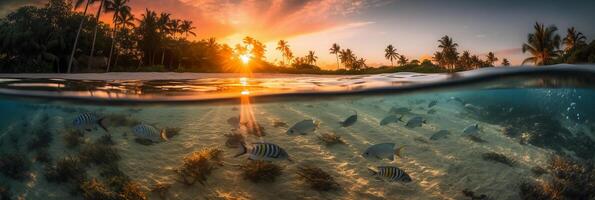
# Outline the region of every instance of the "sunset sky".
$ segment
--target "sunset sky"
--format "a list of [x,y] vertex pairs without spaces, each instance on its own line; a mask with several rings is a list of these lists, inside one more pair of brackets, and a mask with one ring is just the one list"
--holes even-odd
[[[586,35],[589,41],[595,38],[595,0],[541,0],[519,1],[491,0],[419,0],[413,1],[393,0],[226,0],[131,0],[130,4],[137,18],[147,8],[153,10],[172,13],[173,17],[193,20],[198,34],[197,39],[215,37],[221,42],[234,45],[246,36],[251,36],[267,44],[267,60],[272,61],[279,60],[280,54],[275,49],[278,39],[287,39],[296,56],[304,56],[309,49],[315,51],[319,57],[319,65],[330,68],[335,65],[335,57],[327,52],[332,43],[337,43],[343,48],[351,48],[357,56],[366,58],[368,65],[376,66],[389,63],[383,56],[385,47],[389,44],[395,45],[399,53],[411,59],[429,58],[433,52],[437,50],[437,40],[445,34],[451,36],[459,45],[459,51],[468,50],[483,57],[488,51],[492,51],[500,58],[507,57],[514,64],[520,64],[524,56],[520,49],[535,21],[558,26],[560,35],[565,35],[567,27],[574,26]],[[4,15],[7,11],[24,4],[37,4],[47,2],[42,0],[0,0],[0,14]]]

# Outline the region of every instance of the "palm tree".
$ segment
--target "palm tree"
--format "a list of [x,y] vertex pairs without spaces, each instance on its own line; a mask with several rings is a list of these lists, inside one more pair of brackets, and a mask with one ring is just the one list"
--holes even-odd
[[438,63],[438,65],[443,67],[446,66],[446,62],[442,52],[436,51],[438,52],[435,52],[433,57],[432,58],[434,61]]
[[353,70],[356,58],[354,54],[351,49],[343,49],[345,50],[341,50],[339,54],[339,58],[346,68],[348,67],[352,69]]
[[408,59],[403,55],[400,55],[398,59],[398,64],[401,66],[403,66],[407,64],[408,63]]
[[502,61],[502,66],[510,66],[510,61],[509,63],[508,59],[504,58]]
[[484,61],[483,61],[476,55],[472,55],[471,58],[471,67],[475,68],[479,68],[483,66],[484,65]]
[[472,67],[471,64],[471,56],[469,51],[463,51],[463,52],[459,58],[458,61],[458,65],[466,69],[470,69]]
[[143,52],[145,59],[148,64],[153,65],[155,60],[156,53],[158,48],[158,43],[160,36],[158,30],[159,29],[158,22],[158,17],[156,12],[146,9],[145,13],[141,15],[141,19],[139,20],[140,24],[139,25],[138,30],[142,38],[139,42],[139,46]]
[[288,42],[284,40],[280,40],[277,44],[276,50],[280,51],[281,52],[283,61],[282,61],[285,65],[285,61],[287,58],[287,61],[291,61],[293,57],[293,54],[290,49],[289,46]]
[[[164,38],[166,38],[170,34],[172,30],[170,29],[169,25],[171,21],[171,14],[167,13],[161,13],[157,20],[157,24],[159,32],[160,32],[162,40]],[[166,45],[165,44],[161,44],[162,48],[161,65],[164,65],[165,53],[166,49]]]
[[263,44],[259,41],[251,37],[248,36],[243,39],[243,42],[248,50],[250,50],[250,55],[253,59],[257,61],[261,61],[265,59],[266,47],[267,46]]
[[177,19],[172,19],[174,20],[170,20],[167,24],[169,32],[174,40],[176,39],[176,35],[177,33],[181,33],[181,20]]
[[238,57],[244,55],[248,52],[248,50],[245,45],[236,44],[234,48],[234,50]]
[[546,28],[543,24],[536,23],[534,26],[534,33],[529,33],[527,43],[523,44],[522,49],[523,53],[528,52],[533,56],[525,59],[522,63],[533,62],[536,66],[550,64],[559,54],[558,50],[560,45],[560,36],[554,33],[557,31],[557,27],[552,25]]
[[194,22],[187,20],[183,20],[180,26],[180,29],[181,33],[186,35],[187,38],[189,34],[190,35],[196,36],[196,33],[191,30],[197,29],[195,28],[197,27],[193,27],[192,23]]
[[207,45],[209,48],[213,48],[217,47],[217,41],[215,37],[210,37],[212,38],[207,39]]
[[567,30],[567,36],[563,39],[563,43],[565,47],[564,51],[567,53],[568,53],[575,48],[586,44],[585,42],[586,38],[581,32],[577,32],[575,28],[573,27],[572,27]]
[[489,52],[486,57],[486,64],[491,67],[493,67],[495,62],[499,60],[498,59],[497,56],[496,58],[493,52]]
[[316,60],[317,62],[318,57],[316,56],[314,51],[309,51],[307,57],[306,55],[306,60],[308,64],[312,65],[316,65]]
[[385,50],[385,58],[391,61],[391,66],[395,66],[393,64],[393,60],[396,60],[398,57],[398,52],[397,54],[396,50],[393,45],[388,45]]
[[[101,0],[100,5],[97,12],[95,19],[96,21],[93,37],[92,45],[89,59],[92,59],[94,55],[96,41],[97,37],[97,33],[98,29],[100,23],[99,22],[102,11],[102,10],[106,13],[111,11],[110,9],[110,5],[113,3],[109,0]],[[89,60],[88,64],[88,68],[90,68],[91,63]],[[95,0],[98,1],[100,0]]]
[[257,40],[254,40],[252,44],[252,47],[251,54],[255,61],[261,61],[265,60],[266,46],[264,44]]
[[454,68],[456,64],[456,62],[458,58],[458,54],[457,50],[458,44],[454,42],[452,38],[451,39],[448,35],[444,35],[440,40],[437,41],[441,44],[438,47],[442,49],[441,54],[441,59],[443,59],[443,62],[445,66],[452,68]]
[[292,59],[293,61],[294,56],[293,52],[288,48],[289,49],[286,49],[287,60],[291,63],[288,64],[291,64]]
[[360,59],[354,59],[356,60],[355,63],[355,69],[353,70],[360,70],[368,67],[365,62],[366,62],[366,59],[362,58],[358,58]]
[[77,0],[75,3],[75,9],[80,7],[84,1],[85,3],[86,1],[83,15],[83,16],[79,25],[78,29],[73,46],[71,53],[67,70],[67,73],[70,73],[76,50],[78,43],[79,38],[85,21],[88,8],[90,4],[95,2],[95,0]]
[[110,4],[111,8],[110,9],[114,11],[113,18],[113,22],[114,26],[111,41],[112,39],[111,45],[106,72],[110,71],[111,62],[112,60],[112,56],[115,44],[117,29],[118,31],[118,26],[120,21],[122,21],[118,19],[123,16],[122,15],[126,16],[131,14],[131,9],[130,7],[125,4],[127,4],[129,0],[112,0],[114,1]]
[[161,33],[165,35],[169,34],[170,29],[169,28],[168,26],[171,20],[171,14],[169,13],[160,13],[159,17],[157,18],[157,22],[158,28]]
[[[127,29],[127,27],[134,27],[135,25],[134,23],[136,19],[135,20],[134,14],[133,16],[131,12],[120,12],[119,16],[117,17],[117,21],[120,26],[121,26],[120,29],[122,31],[126,31]],[[117,51],[114,51],[115,57],[113,66],[117,66],[118,58],[119,55]],[[118,33],[116,32],[115,38],[116,36],[116,42],[118,39]],[[108,67],[109,65],[111,63],[108,63]]]
[[334,54],[336,56],[337,64],[337,71],[340,67],[339,60],[339,54],[341,50],[340,46],[338,44],[334,43],[330,49],[329,48],[330,54]]

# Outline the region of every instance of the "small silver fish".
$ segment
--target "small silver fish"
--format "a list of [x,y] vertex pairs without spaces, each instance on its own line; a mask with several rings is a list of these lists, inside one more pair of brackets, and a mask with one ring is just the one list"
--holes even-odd
[[415,117],[414,117],[407,121],[406,125],[404,126],[411,128],[417,127],[421,127],[423,123],[426,123],[426,120],[421,117],[417,116]]
[[406,107],[398,107],[400,108],[395,107],[391,107],[391,110],[390,108],[389,113],[394,114],[403,114],[410,113],[411,109]]
[[400,148],[395,148],[396,144],[394,143],[383,143],[379,144],[373,145],[367,148],[362,155],[364,158],[368,159],[372,158],[381,159],[385,159],[394,160],[395,156],[398,157],[402,158],[401,154],[401,150],[405,147],[404,146],[398,147]]
[[342,122],[340,122],[341,126],[343,127],[347,127],[352,125],[356,123],[357,121],[357,112],[355,112],[355,114],[350,116],[347,118]]
[[235,155],[234,158],[249,153],[249,159],[254,160],[263,160],[267,161],[278,160],[287,160],[292,161],[287,153],[284,149],[277,145],[272,143],[262,142],[258,142],[256,143],[252,143],[251,147],[246,147],[245,143],[241,143],[241,152]]
[[478,134],[480,130],[479,129],[478,124],[473,124],[473,125],[466,127],[463,131],[463,133],[469,135],[474,134]]
[[398,117],[395,115],[390,115],[384,118],[380,121],[380,125],[383,126],[391,123],[395,123],[399,121],[402,121],[402,116]]
[[450,133],[448,130],[441,130],[433,134],[432,135],[430,138],[430,140],[437,140],[447,138]]
[[290,135],[297,134],[305,135],[305,134],[314,132],[318,127],[319,126],[319,122],[314,120],[303,120],[295,124],[287,130],[286,134]]
[[438,101],[436,100],[431,101],[428,105],[428,108],[430,108],[436,105],[437,105]]
[[389,166],[379,166],[376,170],[368,168],[368,169],[371,173],[373,175],[380,178],[384,178],[389,180],[389,182],[394,182],[398,181],[405,182],[411,182],[412,180],[410,176],[405,172],[397,167]]
[[140,139],[151,140],[149,141],[156,142],[166,141],[168,140],[165,128],[160,131],[158,130],[154,127],[150,125],[144,124],[140,124],[134,127],[133,126],[133,130],[134,136]]
[[97,126],[101,127],[105,132],[108,132],[108,130],[104,124],[104,120],[106,118],[95,113],[89,112],[87,113],[83,113],[74,118],[73,122],[73,126],[78,129],[86,130],[87,131],[91,131],[92,129],[96,129]]

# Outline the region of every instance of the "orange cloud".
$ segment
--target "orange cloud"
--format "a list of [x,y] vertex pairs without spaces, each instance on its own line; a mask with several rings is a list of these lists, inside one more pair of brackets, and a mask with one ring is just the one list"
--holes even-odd
[[347,16],[367,7],[376,6],[387,1],[383,0],[354,0],[350,1],[340,0],[157,0],[135,0],[130,3],[134,13],[138,17],[145,12],[145,8],[159,12],[170,12],[174,18],[193,20],[199,38],[213,37],[222,38],[240,35],[249,35],[260,40],[269,41],[315,32],[321,31],[349,23],[346,19]]

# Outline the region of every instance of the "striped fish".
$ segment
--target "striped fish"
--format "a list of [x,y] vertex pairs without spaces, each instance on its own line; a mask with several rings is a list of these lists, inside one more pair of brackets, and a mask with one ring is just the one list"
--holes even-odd
[[241,147],[242,151],[238,154],[233,157],[237,157],[245,154],[249,154],[249,159],[254,160],[264,160],[268,161],[275,160],[282,160],[286,159],[291,161],[288,154],[284,149],[279,146],[275,144],[263,142],[259,142],[253,143],[250,147],[246,147],[244,143],[241,143]]
[[133,128],[133,132],[135,137],[142,139],[149,140],[153,142],[158,142],[165,141],[169,140],[167,138],[165,128],[160,131],[153,127],[153,126],[145,124],[140,124],[134,127]]
[[104,124],[104,120],[105,118],[95,113],[82,113],[75,117],[73,121],[73,126],[78,129],[82,129],[87,131],[91,131],[92,129],[96,129],[97,126],[101,127],[101,128],[107,132],[109,132],[108,131]]
[[397,167],[389,166],[380,166],[376,168],[378,169],[376,170],[375,170],[368,168],[372,175],[379,177],[388,179],[391,182],[397,181],[406,182],[411,182],[412,180],[410,176],[405,172]]

